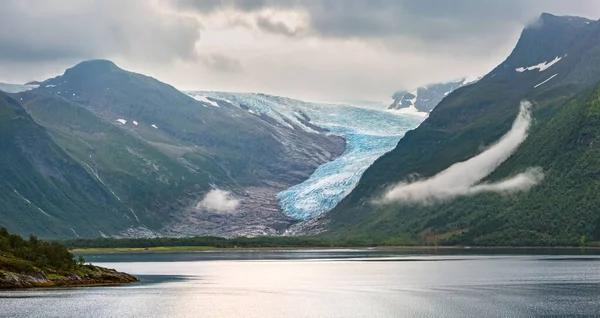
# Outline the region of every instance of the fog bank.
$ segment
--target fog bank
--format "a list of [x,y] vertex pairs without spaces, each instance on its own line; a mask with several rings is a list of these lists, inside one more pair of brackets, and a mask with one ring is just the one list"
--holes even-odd
[[543,179],[543,173],[540,167],[530,168],[526,171],[508,179],[494,183],[476,184],[493,172],[496,168],[512,155],[527,137],[531,122],[531,103],[525,100],[520,103],[520,110],[510,130],[494,144],[480,154],[465,161],[456,163],[430,178],[413,182],[401,182],[389,188],[383,196],[374,203],[408,202],[419,203],[428,203],[450,199],[460,196],[471,195],[483,192],[499,192],[503,193],[527,190]]

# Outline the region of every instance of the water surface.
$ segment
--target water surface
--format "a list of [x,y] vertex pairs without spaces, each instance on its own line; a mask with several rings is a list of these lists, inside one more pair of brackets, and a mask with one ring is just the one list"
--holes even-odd
[[98,265],[110,267],[137,275],[144,282],[133,285],[110,287],[8,291],[0,292],[0,316],[13,317],[309,317],[472,317],[596,316],[600,310],[600,257],[596,255],[465,255],[422,255],[412,251],[378,251],[333,250],[329,251],[222,252],[180,253],[105,254],[87,255],[87,259]]

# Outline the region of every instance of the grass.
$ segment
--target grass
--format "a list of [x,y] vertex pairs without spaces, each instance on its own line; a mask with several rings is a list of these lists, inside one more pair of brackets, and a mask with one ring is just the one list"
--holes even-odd
[[62,280],[67,278],[67,277],[62,275],[56,274],[47,274],[47,277],[51,280]]
[[12,271],[30,273],[39,272],[39,269],[34,266],[31,262],[21,259],[15,257],[11,255],[5,254],[0,253],[0,268],[8,271]]

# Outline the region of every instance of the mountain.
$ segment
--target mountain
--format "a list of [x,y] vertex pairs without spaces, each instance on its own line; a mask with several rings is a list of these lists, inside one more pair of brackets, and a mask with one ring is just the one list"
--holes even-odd
[[432,84],[420,87],[410,92],[408,91],[402,91],[396,92],[393,96],[394,102],[387,108],[391,110],[411,109],[415,111],[427,113],[431,112],[439,103],[447,95],[458,88],[473,82],[466,79],[460,79],[462,80],[443,83]]
[[[392,242],[440,242],[445,244],[524,245],[579,244],[592,240],[600,240],[600,208],[597,139],[600,135],[598,131],[600,63],[600,22],[576,17],[542,14],[536,22],[524,29],[517,44],[507,59],[477,82],[457,89],[444,98],[419,127],[407,133],[395,149],[378,159],[363,175],[354,191],[328,214],[314,220],[305,226],[305,231],[326,227],[331,235],[362,239],[388,240]],[[532,102],[532,120],[528,121],[528,103],[523,100]],[[532,169],[545,177],[531,179]],[[528,182],[528,191],[517,188]],[[414,200],[425,195],[421,202]]]
[[0,91],[2,91],[6,93],[16,93],[32,89],[37,87],[38,85],[31,83],[24,84],[24,85],[20,84],[0,83]]
[[38,233],[43,237],[89,236],[99,236],[104,232],[123,230],[134,224],[132,213],[89,174],[84,167],[74,160],[59,146],[54,142],[46,130],[35,122],[16,100],[0,92],[0,152],[4,155],[0,156],[0,224],[21,233]]
[[290,123],[308,130],[322,131],[326,129],[329,133],[343,137],[346,141],[346,149],[341,156],[318,167],[310,177],[302,182],[277,193],[277,198],[283,213],[297,219],[304,220],[315,217],[332,209],[354,188],[363,172],[379,157],[393,148],[406,132],[417,127],[425,118],[422,114],[391,111],[366,105],[362,107],[341,103],[322,104],[263,94],[216,92],[192,92],[187,93],[200,100],[207,99],[214,101],[223,100],[244,109],[257,116],[269,116],[283,125]]
[[[156,79],[124,70],[107,60],[85,61],[67,70],[63,75],[40,82],[39,87],[13,95],[37,123],[45,128],[47,139],[81,168],[83,173],[123,211],[118,215],[128,215],[127,222],[90,211],[88,228],[94,228],[96,218],[112,225],[112,230],[101,229],[102,233],[109,236],[199,235],[218,235],[222,236],[276,234],[298,221],[280,212],[276,196],[278,192],[305,180],[321,165],[341,155],[345,147],[344,139],[309,125],[301,125],[293,121],[280,121],[267,115],[254,114],[227,101],[199,97],[195,99]],[[99,236],[99,230],[81,232],[78,227],[72,227],[81,236]],[[10,213],[4,222],[12,224],[20,210]],[[53,235],[48,228],[40,228],[31,233]],[[67,213],[73,213],[72,207],[56,205]],[[21,227],[15,232],[27,234]],[[19,165],[21,161],[13,161],[10,165]],[[49,195],[43,191],[36,196]]]

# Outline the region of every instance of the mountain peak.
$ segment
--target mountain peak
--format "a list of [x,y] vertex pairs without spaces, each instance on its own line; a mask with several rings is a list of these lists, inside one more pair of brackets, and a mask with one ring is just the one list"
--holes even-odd
[[90,60],[81,62],[71,68],[70,68],[65,71],[65,75],[70,74],[79,74],[83,73],[92,74],[99,74],[112,72],[121,70],[116,64],[111,61],[102,59],[97,59],[95,60]]
[[566,16],[559,16],[548,13],[542,13],[536,21],[528,27],[531,28],[542,27],[555,25],[558,26],[564,26],[568,25],[573,26],[583,26],[591,23],[595,21],[582,17],[564,15]]

